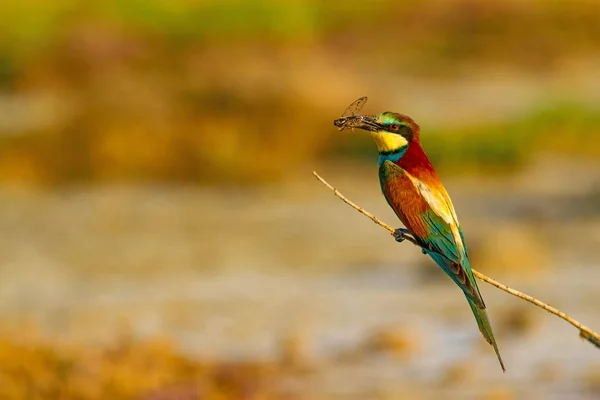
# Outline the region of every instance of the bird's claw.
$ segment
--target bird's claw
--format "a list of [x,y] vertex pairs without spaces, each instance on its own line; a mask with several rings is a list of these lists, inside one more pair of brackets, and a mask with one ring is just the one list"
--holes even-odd
[[[407,230],[409,229],[401,228],[397,228],[392,234],[392,235],[397,242],[400,243],[406,240],[406,235],[411,233]],[[428,254],[428,250],[423,247],[422,248],[422,253],[426,255]]]
[[392,234],[396,241],[400,243],[404,241],[406,238],[405,239],[405,234],[408,234],[409,232],[407,229],[403,228],[397,228],[393,234],[392,232]]

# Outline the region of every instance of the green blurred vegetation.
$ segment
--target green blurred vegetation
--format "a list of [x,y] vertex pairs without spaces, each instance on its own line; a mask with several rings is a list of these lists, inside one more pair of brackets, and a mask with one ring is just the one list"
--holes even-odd
[[582,105],[558,103],[550,106],[544,107],[527,115],[506,122],[474,127],[458,131],[454,130],[433,132],[428,139],[427,149],[432,159],[441,164],[446,164],[450,167],[458,165],[499,170],[523,165],[539,152],[551,152],[580,157],[597,157],[600,153],[600,109]]
[[[351,154],[333,136],[331,122],[353,98],[347,96],[349,83],[364,89],[373,73],[443,78],[466,77],[474,69],[507,67],[538,74],[551,71],[577,57],[595,57],[600,46],[600,7],[597,1],[510,0],[496,3],[466,0],[343,2],[241,0],[233,1],[152,1],[114,0],[92,3],[76,0],[25,0],[0,4],[0,22],[3,37],[0,41],[0,87],[2,91],[0,134],[0,180],[49,185],[93,181],[142,181],[247,182],[282,179],[296,167],[330,155]],[[426,142],[434,158],[448,165],[520,165],[537,148],[597,155],[598,110],[558,104],[504,123],[440,130]],[[336,77],[346,69],[352,78],[340,82]],[[564,142],[564,131],[568,131],[570,139]]]
[[[424,148],[433,163],[448,169],[459,168],[482,173],[493,173],[513,170],[526,164],[536,154],[540,152],[557,153],[577,157],[598,157],[600,153],[600,108],[570,103],[555,103],[507,121],[456,128],[442,128],[426,129],[422,138]],[[342,148],[340,152],[343,157],[359,158],[371,161],[375,158],[373,145],[367,141],[349,140]]]

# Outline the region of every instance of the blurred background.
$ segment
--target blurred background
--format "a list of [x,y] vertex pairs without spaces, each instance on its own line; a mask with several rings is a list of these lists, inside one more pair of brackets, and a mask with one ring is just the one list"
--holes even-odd
[[363,112],[373,114],[388,110],[410,114],[422,127],[422,142],[454,200],[475,268],[557,307],[598,331],[600,327],[600,3],[595,0],[553,1],[391,0],[322,2],[313,0],[138,1],[20,0],[0,4],[0,398],[7,399],[565,399],[600,399],[600,351],[577,338],[577,331],[557,318],[485,284],[480,284],[507,368],[503,375],[490,346],[482,339],[462,294],[434,264],[410,244],[396,244],[389,234],[340,202],[310,174],[314,168],[345,194],[392,225],[400,225],[379,191],[375,146],[366,134],[337,131],[332,123],[352,101],[366,94],[370,99]]

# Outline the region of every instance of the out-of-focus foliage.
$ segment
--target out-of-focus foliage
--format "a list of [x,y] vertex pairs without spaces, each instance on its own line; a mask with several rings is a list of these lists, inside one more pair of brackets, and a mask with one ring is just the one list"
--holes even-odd
[[213,399],[268,398],[279,398],[275,385],[287,375],[280,369],[286,365],[273,362],[233,363],[192,360],[177,353],[167,340],[152,340],[134,343],[127,340],[119,345],[104,349],[92,349],[55,346],[50,347],[37,340],[20,342],[0,338],[0,398],[5,399],[120,399],[190,399],[209,398]]
[[[340,151],[330,122],[356,95],[378,86],[382,93],[380,105],[401,89],[384,83],[386,77],[411,76],[468,79],[469,71],[505,67],[530,72],[550,72],[575,59],[595,56],[600,45],[600,7],[596,1],[580,0],[568,2],[511,0],[496,3],[467,0],[343,2],[241,0],[233,1],[137,1],[115,0],[92,3],[76,0],[3,2],[0,6],[0,22],[3,39],[0,43],[0,179],[49,184],[72,182],[128,180],[237,181],[280,179],[300,164]],[[556,108],[499,126],[482,124],[459,132],[440,130],[438,144],[429,146],[437,158],[450,164],[514,164],[522,161],[527,152],[546,147],[578,151],[592,148],[583,141],[562,144],[543,132],[552,118],[562,120],[574,134],[592,138],[597,130],[597,110],[586,111]],[[571,126],[569,121],[582,115],[582,122]],[[384,77],[383,81],[372,82],[375,75]]]
[[[597,157],[600,153],[600,110],[587,106],[562,103],[558,103],[532,112],[528,114],[508,121],[448,129],[440,128],[428,130],[423,134],[422,142],[427,153],[435,164],[450,168],[455,167],[463,169],[470,168],[485,172],[499,172],[521,166],[540,151],[561,153],[578,157]],[[344,154],[374,160],[373,146],[364,146],[363,142],[353,141],[341,146]]]

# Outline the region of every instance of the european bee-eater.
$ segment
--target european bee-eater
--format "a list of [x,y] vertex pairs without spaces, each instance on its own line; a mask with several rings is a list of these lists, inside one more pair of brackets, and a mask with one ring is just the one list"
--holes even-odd
[[[393,112],[385,112],[375,116],[364,116],[356,114],[357,110],[353,110],[352,115],[343,117],[335,121],[335,125],[343,129],[348,127],[361,129],[369,132],[375,141],[379,154],[379,177],[382,191],[388,203],[407,229],[398,229],[394,235],[398,241],[403,241],[403,234],[410,233],[423,249],[463,291],[472,310],[480,330],[487,342],[493,346],[503,371],[505,370],[486,311],[486,307],[479,290],[470,266],[467,248],[452,202],[440,179],[424,152],[420,142],[420,126],[407,116]],[[350,107],[360,101],[356,108],[360,109],[367,99],[361,98]]]

